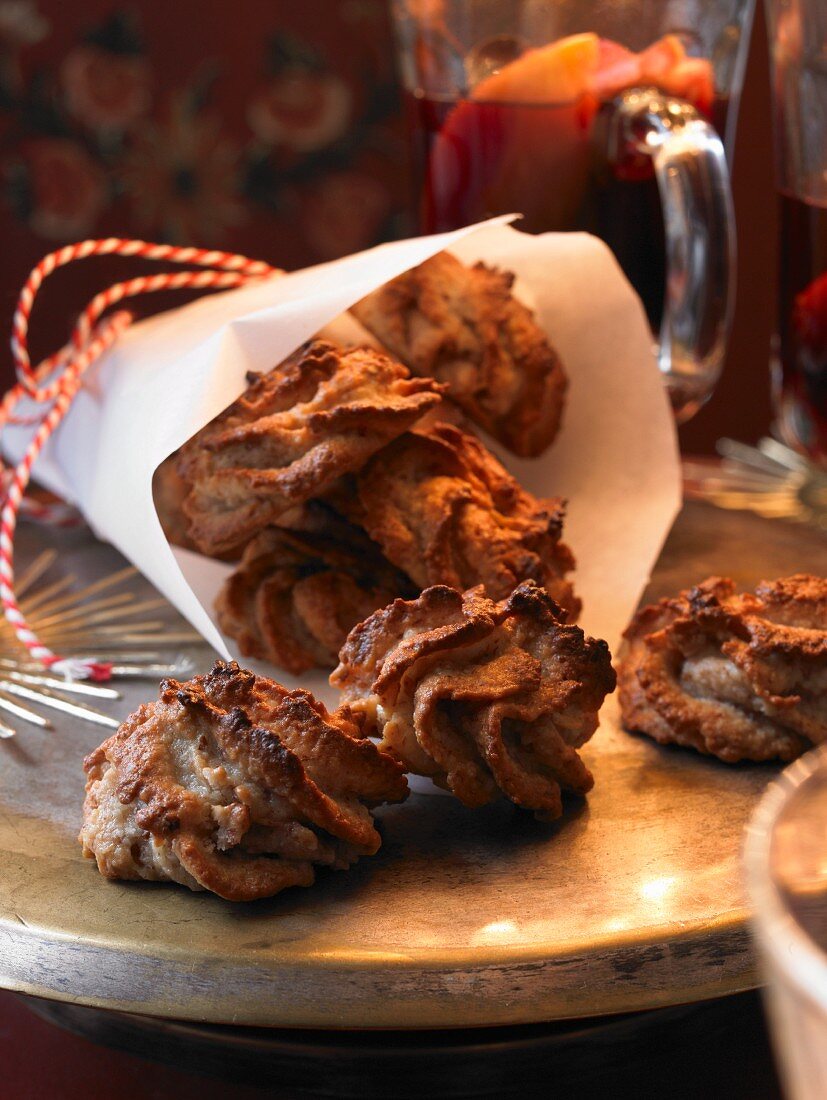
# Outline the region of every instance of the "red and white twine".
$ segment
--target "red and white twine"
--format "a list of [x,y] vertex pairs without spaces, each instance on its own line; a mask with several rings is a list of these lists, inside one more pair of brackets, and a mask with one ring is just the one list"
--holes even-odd
[[[132,313],[122,310],[103,316],[110,308],[125,299],[157,291],[181,289],[215,290],[235,287],[279,273],[269,264],[232,253],[150,243],[138,240],[111,238],[81,242],[50,253],[34,268],[20,294],[14,318],[11,344],[18,382],[0,401],[0,432],[7,424],[39,425],[18,465],[6,472],[6,493],[0,513],[0,598],[6,619],[34,660],[67,678],[109,679],[112,666],[106,663],[62,658],[40,642],[23,615],[14,595],[14,534],[23,499],[36,458],[65,415],[82,384],[84,373],[133,321]],[[81,315],[66,346],[33,367],[27,350],[30,316],[39,289],[47,277],[57,269],[84,258],[111,255],[186,265],[200,269],[138,277],[114,284],[93,299]],[[19,417],[14,412],[23,398],[50,406],[42,415]]]

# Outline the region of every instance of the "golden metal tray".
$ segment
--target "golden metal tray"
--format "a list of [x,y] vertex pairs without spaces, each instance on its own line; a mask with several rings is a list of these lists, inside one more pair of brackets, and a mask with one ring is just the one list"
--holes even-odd
[[[405,805],[381,811],[385,844],[379,854],[346,873],[323,874],[310,890],[293,890],[269,902],[238,906],[172,886],[104,882],[76,844],[83,788],[81,757],[103,738],[100,730],[68,720],[52,733],[36,730],[0,745],[0,985],[45,997],[165,1017],[247,1025],[326,1028],[427,1028],[515,1024],[655,1008],[729,993],[756,985],[739,864],[742,829],[763,787],[778,769],[768,766],[729,767],[681,749],[664,749],[620,730],[613,700],[604,709],[601,728],[584,753],[597,781],[587,803],[573,803],[556,827],[538,825],[504,804],[471,813],[448,797],[416,795]],[[659,564],[648,596],[664,595],[712,573],[728,574],[745,583],[802,570],[827,573],[827,540],[808,529],[692,503],[684,509]],[[54,540],[77,574],[90,577],[123,564],[115,552],[84,537],[37,533],[37,544]],[[129,684],[112,712],[118,718],[154,693],[154,685]],[[204,647],[191,652],[201,671],[211,659]]]

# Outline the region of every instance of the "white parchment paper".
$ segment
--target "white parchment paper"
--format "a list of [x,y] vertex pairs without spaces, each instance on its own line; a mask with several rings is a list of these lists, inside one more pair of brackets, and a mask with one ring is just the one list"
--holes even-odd
[[[359,326],[340,315],[371,290],[446,247],[466,262],[482,259],[517,273],[517,294],[533,307],[568,370],[570,385],[562,432],[546,456],[531,460],[516,459],[489,439],[488,445],[524,486],[539,496],[563,495],[570,501],[565,536],[577,557],[576,588],[584,603],[581,623],[588,633],[606,638],[613,650],[646,582],[680,504],[680,472],[674,424],[652,350],[652,338],[640,303],[606,246],[586,234],[524,235],[499,218],[478,227],[390,244],[340,260],[209,297],[136,325],[94,367],[67,417],[37,463],[34,474],[39,481],[77,505],[100,537],[111,542],[150,579],[222,656],[236,655],[216,626],[211,602],[230,567],[168,545],[152,502],[151,477],[160,462],[244,391],[247,370],[269,370],[327,324],[343,341],[359,339]],[[20,456],[32,430],[13,427],[4,435],[4,448],[11,457]],[[300,682],[328,702],[336,702],[322,671],[303,675]],[[297,682],[281,671],[276,675],[289,687]]]

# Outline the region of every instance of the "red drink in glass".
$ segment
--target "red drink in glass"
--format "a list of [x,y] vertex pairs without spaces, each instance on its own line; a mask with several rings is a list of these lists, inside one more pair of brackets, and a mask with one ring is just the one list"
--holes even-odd
[[786,441],[822,463],[827,462],[827,206],[782,192],[780,196],[780,247],[778,336],[773,377],[779,431]]
[[421,232],[447,231],[507,212],[523,215],[517,228],[527,232],[586,231],[604,239],[641,297],[655,337],[653,346],[677,420],[686,421],[710,396],[722,366],[733,305],[734,215],[723,137],[733,137],[753,0],[698,0],[691,5],[632,0],[610,4],[599,0],[392,0],[402,82],[405,89],[414,156],[417,220]]
[[[530,232],[582,230],[597,235],[607,243],[641,297],[653,330],[658,331],[662,317],[666,276],[662,206],[651,158],[638,155],[611,161],[607,146],[613,106],[586,94],[570,103],[482,102],[471,99],[447,99],[409,92],[405,98],[414,154],[419,227],[423,233],[438,232],[473,223],[500,213],[522,212],[520,228]],[[728,97],[706,94],[696,106],[721,134],[725,128]]]

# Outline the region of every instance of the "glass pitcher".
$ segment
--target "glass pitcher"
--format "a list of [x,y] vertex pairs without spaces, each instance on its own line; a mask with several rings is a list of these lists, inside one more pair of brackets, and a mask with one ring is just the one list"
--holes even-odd
[[658,357],[678,420],[688,420],[711,394],[722,365],[734,297],[735,232],[725,147],[731,149],[752,17],[752,0],[394,0],[393,9],[414,154],[419,227],[424,233],[445,230],[510,211],[523,214],[521,227],[529,232],[587,230],[606,240],[641,298],[658,341]]
[[776,412],[776,430],[784,441],[824,465],[827,461],[827,3],[823,0],[767,0],[771,38],[777,182],[780,208],[779,289],[778,329],[773,358],[773,393]]

